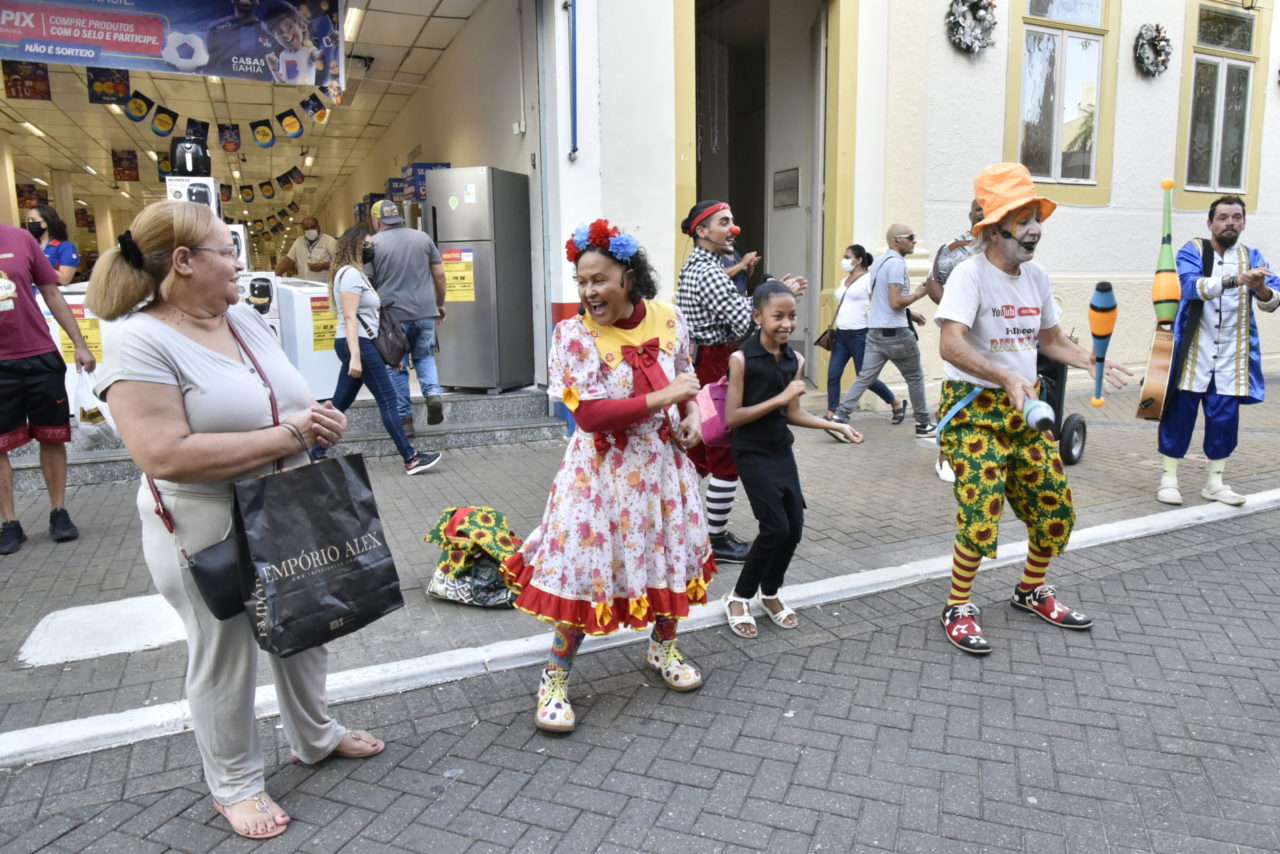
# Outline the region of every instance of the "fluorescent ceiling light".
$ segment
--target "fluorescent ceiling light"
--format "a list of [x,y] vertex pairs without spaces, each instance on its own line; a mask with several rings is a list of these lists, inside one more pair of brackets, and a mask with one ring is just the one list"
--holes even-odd
[[123,111],[118,104],[113,103],[108,105],[108,110],[118,115],[122,115]]
[[39,137],[45,136],[45,133],[35,125],[29,122],[22,122],[21,125],[23,127],[33,134]]
[[130,194],[127,191],[121,190],[119,194],[126,198],[131,198]]
[[100,174],[90,166],[84,163],[83,168],[88,174],[95,175]]
[[36,183],[42,186],[49,186],[48,182],[38,177],[32,176],[32,180]]
[[158,156],[155,151],[151,150],[147,150],[147,155],[154,161],[158,161]]
[[83,200],[77,199],[75,199],[75,203],[84,206],[88,207],[87,203]]
[[216,85],[221,83],[221,78],[217,76],[209,76],[208,79],[210,82]]
[[364,13],[364,9],[348,6],[343,28],[344,39],[348,45],[355,42],[355,37],[359,30]]
[[314,155],[307,155],[304,159],[304,166],[309,168],[313,165],[314,161]]
[[232,173],[233,178],[238,180],[241,178],[241,174],[239,170],[234,170],[233,168]]

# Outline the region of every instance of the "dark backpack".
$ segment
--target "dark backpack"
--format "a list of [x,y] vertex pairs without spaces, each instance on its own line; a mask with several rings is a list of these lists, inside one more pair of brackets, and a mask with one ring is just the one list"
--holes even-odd
[[375,336],[362,318],[361,323],[370,335],[375,346],[388,366],[398,369],[412,349],[399,321],[391,311],[395,301],[385,301],[380,304],[379,315],[379,329]]

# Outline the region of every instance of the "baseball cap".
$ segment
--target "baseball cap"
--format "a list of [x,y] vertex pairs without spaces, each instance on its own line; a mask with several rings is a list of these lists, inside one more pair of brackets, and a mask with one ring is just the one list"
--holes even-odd
[[374,203],[371,212],[371,216],[385,224],[397,224],[405,222],[396,204],[389,200],[380,200]]

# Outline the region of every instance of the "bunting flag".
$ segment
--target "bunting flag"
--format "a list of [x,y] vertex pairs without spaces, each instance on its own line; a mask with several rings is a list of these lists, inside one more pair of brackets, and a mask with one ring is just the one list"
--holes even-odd
[[198,139],[207,144],[210,126],[209,122],[198,119],[188,117],[186,124],[185,137],[190,138]]
[[250,203],[254,201],[255,195],[253,186],[250,184],[248,185],[240,185],[239,192],[241,201],[245,203]]
[[154,101],[135,89],[125,106],[125,114],[131,119],[136,122],[141,122],[145,119],[154,105]]
[[297,213],[299,210],[299,206],[295,201],[290,201],[287,206],[289,213]]
[[232,194],[233,190],[232,185],[221,183],[219,185],[219,193],[221,202],[227,203],[232,201]]
[[305,177],[301,170],[295,165],[287,173],[292,183],[296,185],[305,182]]
[[272,199],[275,195],[275,188],[271,182],[272,181],[264,181],[259,183],[258,187],[259,191],[264,199]]
[[153,132],[162,137],[166,137],[170,135],[174,129],[178,118],[178,114],[161,105],[156,105],[153,115],[151,126]]
[[293,189],[292,181],[288,172],[286,172],[275,178],[276,183],[277,183],[282,191],[289,191]]
[[313,93],[300,102],[300,106],[309,117],[317,124],[322,124],[326,123],[329,116],[329,111],[317,95]]
[[115,181],[135,182],[140,180],[139,173],[137,151],[128,149],[112,149],[113,177]]
[[220,123],[217,125],[218,129],[219,144],[223,151],[230,153],[234,153],[239,151],[241,147],[241,141],[240,128],[238,124],[232,123],[224,124]]
[[171,173],[171,160],[169,151],[160,151],[155,151],[158,174],[158,180],[162,183],[167,176]]
[[90,103],[105,104],[123,104],[127,102],[130,89],[130,79],[128,70],[87,67],[86,72],[88,88],[88,99]]
[[278,210],[276,215],[280,221],[288,220],[288,213],[284,208]]
[[290,138],[296,138],[302,135],[303,131],[303,126],[294,109],[290,109],[276,115],[276,119],[285,135]]
[[253,228],[256,232],[260,234],[264,229],[264,224],[262,219],[255,219],[253,222]]
[[266,222],[267,226],[273,230],[275,230],[278,225],[279,227],[279,222],[276,216],[272,215],[267,215]]
[[250,123],[251,132],[255,141],[260,147],[267,148],[272,147],[275,143],[275,135],[269,119],[256,121]]
[[0,65],[3,74],[5,94],[8,99],[51,100],[51,92],[47,65],[43,63],[4,59]]

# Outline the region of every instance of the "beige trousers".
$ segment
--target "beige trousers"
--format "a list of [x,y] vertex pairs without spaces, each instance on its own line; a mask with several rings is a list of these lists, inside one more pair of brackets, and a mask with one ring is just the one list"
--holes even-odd
[[[207,783],[215,799],[224,805],[238,802],[264,790],[264,763],[254,711],[258,649],[247,614],[220,622],[209,612],[180,553],[178,542],[192,554],[224,538],[231,530],[231,498],[206,486],[160,485],[163,503],[175,521],[176,536],[168,533],[155,511],[155,503],[144,479],[137,500],[142,526],[144,558],[158,591],[183,619],[188,645],[186,693]],[[346,730],[328,715],[325,693],[327,650],[319,647],[283,659],[269,654],[285,737],[294,753],[305,763],[315,763],[334,751]]]

